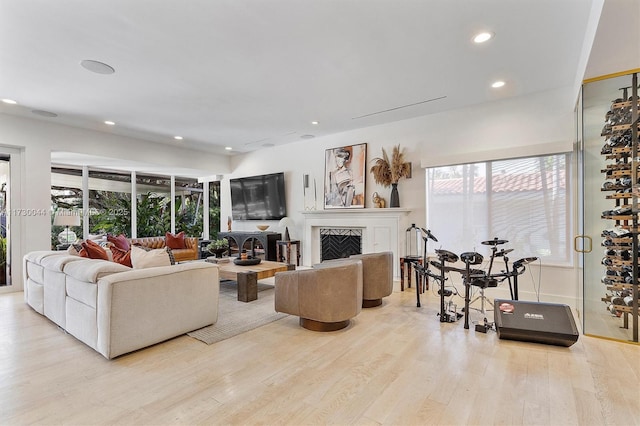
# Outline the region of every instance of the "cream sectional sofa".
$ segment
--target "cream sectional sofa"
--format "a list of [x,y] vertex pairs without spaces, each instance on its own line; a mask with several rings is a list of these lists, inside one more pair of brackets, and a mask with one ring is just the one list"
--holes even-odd
[[204,262],[194,262],[143,269],[134,269],[109,261],[83,258],[62,252],[41,251],[26,254],[23,261],[25,302],[37,312],[45,316],[75,337],[109,359],[163,341],[216,322],[218,315],[219,281],[218,269],[216,265]]

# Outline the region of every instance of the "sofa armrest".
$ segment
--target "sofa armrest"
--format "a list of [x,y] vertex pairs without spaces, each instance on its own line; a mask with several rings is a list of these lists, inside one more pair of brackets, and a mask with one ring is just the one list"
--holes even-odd
[[185,244],[186,248],[194,251],[197,252],[199,248],[199,238],[197,237],[185,237]]
[[108,276],[98,281],[97,323],[98,327],[97,350],[104,356],[109,359],[174,337],[216,322],[218,317],[219,273],[217,265],[201,262],[192,262],[184,264],[130,271]]

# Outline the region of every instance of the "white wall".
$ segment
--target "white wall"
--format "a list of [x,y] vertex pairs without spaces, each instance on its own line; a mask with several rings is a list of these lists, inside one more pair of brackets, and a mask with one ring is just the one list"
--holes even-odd
[[197,169],[207,171],[209,175],[225,173],[230,170],[229,158],[167,145],[159,149],[158,144],[124,137],[37,120],[0,114],[0,150],[12,155],[12,173],[18,173],[11,181],[12,199],[11,211],[20,209],[44,210],[48,215],[21,217],[12,217],[12,245],[11,256],[13,285],[8,289],[0,291],[22,290],[22,258],[25,253],[36,250],[49,250],[51,219],[49,214],[50,206],[51,172],[51,151],[65,151],[96,155],[130,161],[135,160],[169,167]]
[[[226,231],[226,218],[231,215],[229,185],[229,178],[284,171],[286,179],[288,216],[295,220],[295,228],[289,228],[292,238],[301,239],[303,235],[303,174],[309,174],[311,181],[316,180],[318,196],[317,208],[322,209],[324,154],[326,149],[367,142],[367,161],[381,154],[381,148],[388,150],[398,143],[404,149],[408,160],[413,162],[413,178],[399,182],[400,207],[411,209],[408,222],[425,227],[425,172],[419,165],[432,166],[497,158],[571,151],[575,137],[575,129],[571,87],[532,96],[494,102],[388,124],[370,127],[248,153],[232,159],[233,172],[225,177],[221,184],[221,227]],[[575,268],[542,266],[541,271],[533,267],[534,276],[522,275],[519,286],[524,299],[533,300],[540,275],[541,301],[566,303],[575,306],[578,292]],[[380,188],[367,171],[366,188],[366,207],[372,207],[371,196],[375,190],[389,201],[390,188]],[[255,230],[256,221],[238,221],[233,224],[233,230]],[[277,221],[259,223],[271,224],[271,230],[282,231],[277,226]],[[400,247],[405,248],[404,241],[400,241]],[[442,241],[442,248],[446,248],[446,241]]]

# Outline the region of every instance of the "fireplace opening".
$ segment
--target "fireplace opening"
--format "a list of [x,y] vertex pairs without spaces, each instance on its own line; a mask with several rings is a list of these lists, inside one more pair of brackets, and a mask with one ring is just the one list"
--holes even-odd
[[321,257],[320,261],[343,258],[346,258],[354,254],[362,254],[362,229],[344,228],[346,229],[334,228],[320,228]]

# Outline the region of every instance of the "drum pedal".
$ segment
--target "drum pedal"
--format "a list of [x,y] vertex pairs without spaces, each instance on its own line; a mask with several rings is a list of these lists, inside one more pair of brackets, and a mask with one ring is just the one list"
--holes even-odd
[[478,332],[487,333],[488,329],[488,326],[485,324],[476,324],[475,327],[475,331]]
[[476,324],[475,326],[475,330],[476,332],[487,333],[488,330],[493,329],[493,323],[489,323],[486,318],[484,318],[484,322],[481,324]]

